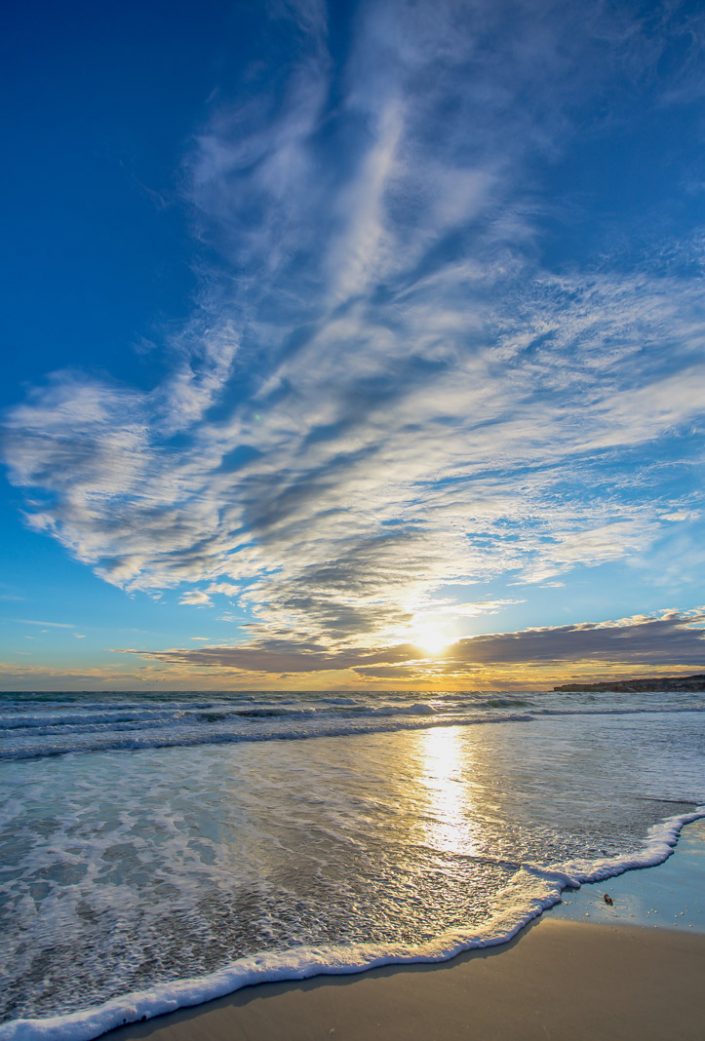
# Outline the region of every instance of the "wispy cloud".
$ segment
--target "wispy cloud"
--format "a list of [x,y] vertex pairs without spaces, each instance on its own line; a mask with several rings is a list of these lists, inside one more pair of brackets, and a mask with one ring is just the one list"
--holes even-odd
[[194,590],[182,594],[179,602],[184,605],[201,607],[206,606],[212,606],[212,601],[206,592],[199,590]]
[[3,583],[0,583],[0,601],[21,601],[25,598],[11,587]]
[[64,629],[74,629],[75,625],[72,623],[66,623],[51,621],[31,619],[11,619],[20,624],[36,626],[47,629],[49,628]]
[[[505,578],[523,589],[583,568],[626,559],[638,564],[672,525],[694,523],[699,508],[696,482],[685,506],[663,474],[699,465],[694,436],[705,420],[705,314],[700,281],[689,264],[666,262],[662,244],[625,270],[617,248],[588,264],[550,264],[541,245],[550,221],[566,217],[557,201],[537,189],[539,176],[576,137],[586,103],[617,84],[651,81],[654,104],[674,103],[658,80],[659,48],[639,13],[589,6],[373,3],[360,7],[348,55],[334,61],[328,50],[326,8],[310,0],[276,5],[273,14],[293,20],[298,48],[288,68],[247,96],[220,102],[185,161],[196,234],[221,257],[205,275],[199,310],[170,346],[170,367],[159,385],[146,391],[71,372],[56,373],[5,416],[5,451],[13,483],[28,490],[27,522],[51,535],[108,581],[134,592],[181,588],[180,604],[208,608],[218,595],[235,599],[249,616],[245,648],[164,652],[169,661],[205,665],[239,661],[272,672],[325,668],[397,668],[378,649],[403,646],[419,613],[443,610],[449,588]],[[529,655],[560,637],[517,636],[513,644]],[[563,646],[586,646],[588,629],[559,631]],[[661,25],[662,46],[683,26]],[[476,655],[501,645],[468,641]],[[688,627],[689,649],[701,645]]]

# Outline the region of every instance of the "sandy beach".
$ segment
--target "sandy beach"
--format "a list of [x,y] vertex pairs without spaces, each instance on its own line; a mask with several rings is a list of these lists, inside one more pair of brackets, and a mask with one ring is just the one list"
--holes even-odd
[[705,1019],[705,934],[634,926],[584,924],[547,918],[505,947],[472,952],[444,965],[375,970],[355,977],[320,977],[296,983],[258,985],[198,1008],[181,1011],[147,1023],[125,1027],[110,1034],[111,1041],[148,1038],[154,1041],[313,1041],[368,1041],[373,1037],[393,1041],[511,1041],[584,1041],[651,1041],[702,1041]]

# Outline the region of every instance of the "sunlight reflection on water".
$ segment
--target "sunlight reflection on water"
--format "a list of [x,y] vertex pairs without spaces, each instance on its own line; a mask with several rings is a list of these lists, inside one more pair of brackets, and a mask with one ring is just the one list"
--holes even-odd
[[477,852],[476,826],[472,818],[474,803],[471,778],[472,768],[472,750],[468,741],[462,742],[458,728],[440,728],[419,733],[422,752],[422,769],[420,779],[428,794],[430,815],[426,823],[427,840],[431,846],[443,852],[473,857]]
[[293,952],[298,958],[331,944],[356,958],[362,944],[405,950],[436,943],[451,930],[489,937],[498,909],[512,922],[545,894],[545,885],[529,871],[507,892],[527,864],[550,869],[577,858],[589,861],[642,850],[649,826],[705,798],[702,714],[678,712],[642,715],[569,715],[480,726],[448,726],[346,737],[88,753],[0,763],[0,844],[3,866],[0,930],[11,976],[0,994],[0,1018],[69,1012],[126,993],[212,972],[246,957]]

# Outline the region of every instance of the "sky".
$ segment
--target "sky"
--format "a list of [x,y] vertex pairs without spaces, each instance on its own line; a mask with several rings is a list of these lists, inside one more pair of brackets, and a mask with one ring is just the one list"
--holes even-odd
[[538,689],[568,680],[705,671],[705,547],[702,434],[705,423],[705,11],[700,3],[396,0],[357,3],[298,0],[50,4],[29,0],[2,15],[3,210],[0,543],[0,689]]

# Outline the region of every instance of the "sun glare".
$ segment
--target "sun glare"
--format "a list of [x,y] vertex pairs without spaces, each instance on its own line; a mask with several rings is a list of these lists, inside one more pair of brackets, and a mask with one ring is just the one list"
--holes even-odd
[[441,621],[426,617],[416,619],[412,632],[412,642],[423,651],[431,655],[439,655],[453,642],[453,638],[447,626]]

